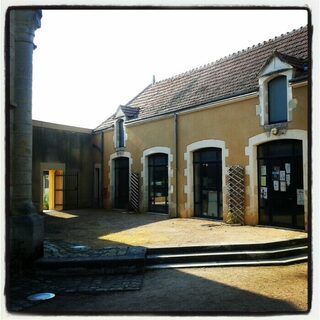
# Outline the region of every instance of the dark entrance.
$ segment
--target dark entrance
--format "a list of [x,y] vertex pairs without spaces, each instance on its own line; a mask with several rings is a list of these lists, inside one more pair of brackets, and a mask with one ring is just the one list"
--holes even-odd
[[129,197],[129,159],[125,157],[119,157],[114,160],[114,171],[115,177],[114,181],[115,183],[114,188],[115,186],[114,199],[114,208],[121,209],[128,209]]
[[168,213],[168,158],[167,154],[156,153],[148,157],[148,172],[149,182],[148,180],[149,188],[149,211],[155,212]]
[[304,228],[304,202],[302,151],[302,141],[296,140],[279,140],[258,146],[258,186],[260,194],[259,197],[259,223],[269,225],[299,228]]
[[208,217],[218,219],[222,219],[222,172],[221,149],[217,148],[206,148],[194,152],[193,156],[194,178],[194,212],[196,216]]

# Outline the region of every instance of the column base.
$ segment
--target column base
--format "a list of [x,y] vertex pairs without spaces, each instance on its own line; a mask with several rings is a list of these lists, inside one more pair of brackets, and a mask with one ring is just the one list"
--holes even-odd
[[20,266],[22,262],[32,261],[38,258],[43,256],[44,223],[44,218],[36,213],[30,213],[32,214],[18,215],[11,216],[10,227],[10,259],[12,262],[16,261]]

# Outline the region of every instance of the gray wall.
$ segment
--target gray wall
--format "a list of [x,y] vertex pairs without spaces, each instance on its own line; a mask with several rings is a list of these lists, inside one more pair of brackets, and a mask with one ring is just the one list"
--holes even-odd
[[78,207],[81,208],[91,207],[93,202],[93,173],[94,167],[92,153],[92,136],[90,130],[86,129],[76,128],[65,126],[34,121],[33,124],[33,163],[32,186],[32,193],[33,203],[40,212],[40,193],[42,175],[40,171],[40,163],[59,163],[65,165],[65,173],[78,173],[79,180],[78,185]]

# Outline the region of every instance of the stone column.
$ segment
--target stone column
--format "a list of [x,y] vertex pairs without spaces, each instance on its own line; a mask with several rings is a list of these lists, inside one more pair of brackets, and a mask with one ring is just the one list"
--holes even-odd
[[43,219],[36,211],[32,202],[32,57],[35,46],[33,42],[35,30],[40,27],[40,22],[42,14],[41,10],[11,10],[10,15],[10,97],[11,112],[13,128],[11,130],[11,180],[10,237],[11,253],[14,257],[19,256],[19,259],[31,259],[42,255],[43,247]]

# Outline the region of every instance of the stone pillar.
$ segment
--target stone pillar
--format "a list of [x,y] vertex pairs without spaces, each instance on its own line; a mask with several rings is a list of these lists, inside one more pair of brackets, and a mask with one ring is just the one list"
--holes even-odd
[[10,13],[10,86],[11,124],[13,124],[11,131],[11,170],[10,174],[11,178],[10,191],[11,195],[10,208],[10,248],[12,256],[20,259],[31,259],[43,255],[43,219],[36,211],[32,202],[32,57],[35,46],[33,42],[35,30],[40,27],[40,22],[42,14],[41,10],[12,10]]

